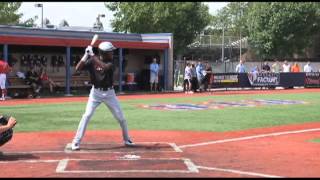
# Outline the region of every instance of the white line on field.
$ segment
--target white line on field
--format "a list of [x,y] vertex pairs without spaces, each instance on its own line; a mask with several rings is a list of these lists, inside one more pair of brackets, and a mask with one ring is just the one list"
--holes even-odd
[[240,171],[241,170],[225,169],[212,167],[196,166],[199,169],[203,169],[210,170],[219,171],[232,173],[239,174],[247,175],[256,176],[262,177],[275,178],[281,178],[281,176],[270,175],[266,174],[252,172]]
[[252,136],[238,137],[240,138],[225,139],[221,140],[211,141],[200,143],[177,146],[180,148],[194,147],[208,145],[212,144],[216,144],[230,142],[246,140],[260,138],[268,137],[273,136],[277,136],[290,134],[294,134],[307,132],[320,131],[320,128],[317,128],[313,129],[309,129],[293,131],[287,131],[274,133],[264,134]]
[[59,173],[64,172],[64,171],[66,168],[68,163],[68,159],[61,159],[63,160],[59,161],[58,166],[57,164],[56,172]]
[[[129,172],[138,173],[199,173],[199,172],[196,165],[189,159],[185,158],[142,158],[137,160],[140,160],[138,161],[145,160],[182,160],[187,167],[187,170],[66,170],[69,161],[103,161],[108,162],[108,160],[100,160],[82,159],[63,159],[59,162],[57,167],[56,170],[57,173],[131,173]],[[114,159],[117,160],[124,161],[128,161],[128,159]]]

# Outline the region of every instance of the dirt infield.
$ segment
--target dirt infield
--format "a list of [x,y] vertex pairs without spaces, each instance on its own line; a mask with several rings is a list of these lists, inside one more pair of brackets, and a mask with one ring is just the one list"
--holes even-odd
[[130,131],[136,143],[136,147],[125,147],[121,142],[121,135],[119,131],[88,131],[83,141],[81,151],[72,152],[68,147],[74,132],[16,133],[12,141],[2,147],[3,154],[0,158],[0,167],[5,171],[1,172],[0,177],[320,177],[320,158],[319,153],[320,143],[313,143],[309,141],[320,137],[320,123],[309,123],[269,128],[261,128],[242,131],[226,132],[222,133],[208,132],[173,131]]
[[[3,153],[0,157],[0,166],[4,171],[0,172],[0,177],[320,177],[320,158],[319,153],[320,143],[311,142],[311,140],[320,138],[320,122],[309,123],[227,132],[204,132],[182,131],[129,131],[137,145],[133,147],[125,147],[121,140],[121,134],[120,130],[104,131],[87,131],[82,143],[81,150],[75,152],[69,151],[70,143],[75,133],[68,131],[54,132],[46,132],[16,133],[11,141],[0,149]],[[36,103],[84,102],[88,97],[69,97],[63,98],[28,99],[24,100],[10,100],[0,103],[0,105],[12,105]],[[290,90],[234,91],[215,92],[211,95],[246,94],[260,93],[258,94],[320,92],[320,89],[295,89]],[[206,96],[211,93],[193,94],[172,93],[168,94],[132,95],[119,95],[120,100],[143,98],[180,97],[191,96]]]

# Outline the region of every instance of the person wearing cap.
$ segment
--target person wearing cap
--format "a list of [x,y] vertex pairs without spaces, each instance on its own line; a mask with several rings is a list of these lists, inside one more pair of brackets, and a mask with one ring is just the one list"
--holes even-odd
[[80,122],[75,136],[71,144],[71,151],[80,150],[80,144],[83,137],[85,133],[87,126],[97,107],[102,103],[103,103],[108,107],[111,112],[113,116],[119,123],[121,127],[124,144],[127,146],[132,146],[136,145],[132,142],[128,132],[127,122],[124,116],[118,100],[115,94],[113,86],[113,75],[115,67],[113,60],[113,52],[116,48],[109,42],[101,42],[98,47],[99,55],[100,56],[96,56],[93,52],[92,46],[89,46],[86,48],[84,57],[89,57],[81,59],[76,66],[76,71],[82,70],[86,70],[89,72],[92,85],[85,112],[82,116],[82,118]]

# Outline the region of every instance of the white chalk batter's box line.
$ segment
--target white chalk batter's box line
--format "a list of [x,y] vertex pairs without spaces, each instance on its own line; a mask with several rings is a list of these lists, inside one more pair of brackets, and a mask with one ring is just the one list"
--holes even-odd
[[[102,160],[82,159],[64,159],[60,160],[58,164],[56,169],[56,173],[199,173],[199,171],[197,167],[190,159],[184,158],[140,158],[138,159],[133,160],[135,161],[148,160],[182,160],[186,166],[188,170],[65,170],[67,167],[69,161],[105,161],[107,162],[109,160]],[[133,161],[132,159],[117,159],[115,160],[124,161]]]
[[[179,153],[183,152],[175,143],[163,142],[134,142],[138,145],[143,144],[167,144],[174,150],[166,151],[155,151],[151,150],[147,151],[136,150],[128,151],[119,151],[101,150],[82,150],[80,144],[80,151],[72,151],[71,148],[71,143],[68,143],[65,148],[64,151],[66,153],[148,153],[152,152],[156,153],[161,152],[175,152]],[[88,145],[94,145],[99,143],[82,143]],[[129,149],[133,149],[136,147],[126,147]],[[100,143],[99,145],[101,145]]]
[[[220,171],[230,173],[247,175],[261,177],[281,177],[279,176],[271,175],[259,173],[242,171],[233,169],[225,169],[213,167],[210,167],[198,166],[191,162],[191,160],[189,159],[184,158],[184,162],[187,166],[189,170],[190,171],[178,170],[140,170],[134,171],[130,170],[124,171],[108,171],[111,172],[116,172],[120,173],[127,172],[140,172],[145,173],[149,172],[172,173],[189,173],[191,172],[198,173],[200,168],[201,169],[216,171]],[[61,173],[84,173],[84,171],[64,171],[66,167],[67,164],[66,159],[62,159],[64,160],[29,160],[7,161],[0,161],[0,164],[19,163],[58,163],[56,170],[56,172]],[[136,159],[126,159],[128,160],[138,160]],[[92,172],[101,172],[99,171],[89,171]],[[121,159],[124,160],[126,160],[125,159]]]

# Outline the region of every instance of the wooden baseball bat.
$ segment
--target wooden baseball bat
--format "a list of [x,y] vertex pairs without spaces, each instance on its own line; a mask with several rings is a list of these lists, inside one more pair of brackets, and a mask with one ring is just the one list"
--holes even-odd
[[90,45],[93,46],[97,40],[98,38],[98,34],[95,34],[93,37]]
[[[92,47],[94,45],[98,38],[98,34],[95,34],[92,39],[91,43],[90,44]],[[85,54],[81,59],[81,61],[83,61],[88,58],[88,54],[86,52]]]

